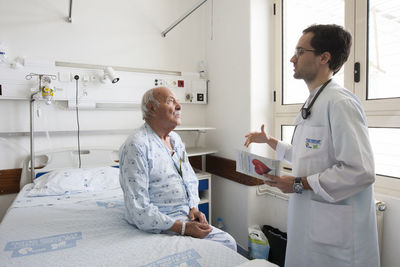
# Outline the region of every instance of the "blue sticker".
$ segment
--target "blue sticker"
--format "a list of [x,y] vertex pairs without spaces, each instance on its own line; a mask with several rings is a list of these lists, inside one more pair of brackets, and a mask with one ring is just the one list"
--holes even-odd
[[306,138],[305,144],[306,148],[313,149],[318,149],[321,145],[321,140]]
[[143,267],[170,267],[179,266],[196,267],[200,267],[200,265],[197,261],[197,259],[201,258],[199,254],[193,249],[191,249],[186,251],[174,254],[163,258],[152,263],[145,265],[140,266]]
[[51,236],[28,240],[12,241],[7,243],[4,251],[13,251],[11,257],[17,257],[33,255],[34,254],[45,253],[58,250],[76,247],[76,241],[82,239],[82,232],[77,232],[73,233],[69,233]]

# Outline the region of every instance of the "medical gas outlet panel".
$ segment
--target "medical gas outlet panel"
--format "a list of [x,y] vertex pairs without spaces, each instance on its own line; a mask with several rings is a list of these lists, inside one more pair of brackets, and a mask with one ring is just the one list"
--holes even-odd
[[69,107],[73,108],[76,104],[76,95],[78,98],[78,103],[81,108],[88,108],[105,107],[109,104],[122,107],[140,106],[142,95],[149,89],[154,87],[163,86],[167,87],[174,92],[180,103],[207,104],[207,80],[201,79],[198,73],[186,73],[182,72],[181,75],[163,74],[145,73],[126,71],[115,71],[111,69],[92,69],[84,68],[64,67],[34,64],[15,69],[0,63],[0,99],[29,100],[32,94],[39,90],[39,82],[36,77],[29,79],[26,78],[29,73],[46,74],[50,74],[53,78],[48,86],[53,90],[52,100],[59,101],[67,101]]
[[154,80],[154,86],[163,86],[167,87],[173,91],[177,97],[180,103],[184,103],[207,104],[207,81],[203,79],[166,79],[158,78]]

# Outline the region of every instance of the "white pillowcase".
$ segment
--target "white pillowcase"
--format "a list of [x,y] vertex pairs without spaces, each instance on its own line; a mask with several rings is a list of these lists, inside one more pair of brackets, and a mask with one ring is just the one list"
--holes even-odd
[[119,177],[119,169],[112,167],[99,167],[97,168],[86,168],[78,169],[80,168],[58,170],[47,173],[34,180],[34,187],[29,191],[28,196],[34,197],[35,196],[40,196],[59,195],[101,191],[120,188]]

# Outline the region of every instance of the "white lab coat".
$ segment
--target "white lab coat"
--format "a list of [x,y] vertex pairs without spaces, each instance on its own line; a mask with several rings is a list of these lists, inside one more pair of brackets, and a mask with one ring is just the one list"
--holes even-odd
[[350,92],[339,85],[333,79],[318,97],[311,110],[311,114],[305,121],[299,114],[295,120],[296,129],[294,134],[293,145],[286,144],[279,142],[277,146],[277,158],[286,160],[292,163],[293,175],[297,177],[307,176],[307,180],[314,191],[306,190],[301,194],[291,194],[289,202],[288,229],[288,241],[286,255],[286,267],[300,266],[309,267],[328,267],[333,266],[348,267],[375,267],[380,266],[373,187],[373,183],[375,179],[373,154],[369,141],[366,119],[359,100]]

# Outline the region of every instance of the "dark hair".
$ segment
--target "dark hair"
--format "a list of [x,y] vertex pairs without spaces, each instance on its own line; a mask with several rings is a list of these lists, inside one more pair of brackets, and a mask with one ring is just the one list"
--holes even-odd
[[328,51],[331,55],[331,59],[329,62],[329,67],[333,72],[334,75],[339,71],[343,64],[347,61],[352,43],[352,38],[351,34],[342,27],[338,25],[333,24],[325,25],[318,24],[314,24],[303,30],[303,34],[310,32],[314,34],[311,40],[311,46],[315,49],[317,54],[321,54]]

